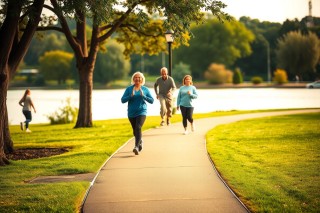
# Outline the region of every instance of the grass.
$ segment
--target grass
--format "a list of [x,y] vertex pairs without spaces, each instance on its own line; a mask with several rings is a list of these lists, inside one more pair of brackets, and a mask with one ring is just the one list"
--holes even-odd
[[319,212],[320,208],[320,177],[319,173],[320,169],[320,113],[314,114],[304,114],[247,120],[225,125],[218,126],[209,132],[207,136],[207,145],[208,151],[218,170],[226,181],[253,212]]
[[[18,125],[10,126],[11,135],[14,142],[15,148],[68,148],[69,152],[56,156],[30,160],[14,161],[8,166],[0,167],[0,212],[78,212],[85,193],[89,186],[89,183],[84,181],[66,183],[32,184],[27,182],[38,176],[55,175],[61,175],[81,173],[97,172],[104,162],[109,157],[130,138],[132,137],[131,127],[127,119],[119,119],[115,120],[94,121],[94,128],[87,128],[73,129],[73,124],[59,125],[31,125],[32,134],[26,134],[19,129]],[[245,113],[262,112],[260,111],[232,111],[228,112],[217,112],[201,114],[197,114],[193,117],[198,118],[231,115]],[[144,130],[155,127],[159,124],[159,116],[148,116],[144,126]],[[181,115],[173,117],[172,122],[181,122]],[[234,176],[230,176],[232,181]]]

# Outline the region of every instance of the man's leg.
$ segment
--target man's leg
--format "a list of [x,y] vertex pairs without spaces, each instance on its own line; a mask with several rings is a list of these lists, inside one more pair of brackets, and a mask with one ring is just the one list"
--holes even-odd
[[167,99],[166,101],[166,105],[167,113],[166,112],[167,116],[167,125],[170,125],[171,124],[170,120],[172,116],[172,100]]
[[160,96],[159,98],[160,104],[160,115],[162,120],[160,124],[162,126],[164,125],[165,121],[164,121],[166,113],[167,113],[166,103],[166,99],[164,97]]

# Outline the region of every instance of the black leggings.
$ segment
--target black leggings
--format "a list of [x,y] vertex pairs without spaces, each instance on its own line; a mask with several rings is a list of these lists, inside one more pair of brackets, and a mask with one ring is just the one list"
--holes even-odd
[[26,129],[28,129],[29,125],[29,121],[30,123],[32,119],[32,115],[31,111],[25,110],[23,110],[23,113],[26,119],[25,123],[26,125]]
[[141,129],[146,119],[146,117],[145,115],[141,115],[133,118],[129,118],[129,120],[131,124],[133,130],[133,134],[135,137],[135,146],[138,147],[142,138],[142,134]]
[[194,107],[188,107],[180,106],[180,108],[183,119],[182,124],[183,122],[183,127],[186,128],[187,126],[187,121],[190,121],[188,122],[193,123],[193,115]]

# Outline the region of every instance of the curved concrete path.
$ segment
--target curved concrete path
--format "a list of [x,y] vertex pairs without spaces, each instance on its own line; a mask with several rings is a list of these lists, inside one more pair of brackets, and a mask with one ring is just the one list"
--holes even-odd
[[295,110],[293,111],[286,111],[258,113],[219,117],[200,119],[195,121],[196,127],[196,131],[187,135],[182,135],[183,129],[181,123],[176,123],[171,125],[149,130],[143,133],[144,147],[143,151],[136,157],[132,151],[134,143],[132,139],[112,156],[102,168],[95,180],[87,196],[83,206],[82,211],[88,213],[111,212],[186,212],[249,212],[229,190],[221,180],[217,174],[207,154],[205,142],[205,133],[217,125],[233,122],[246,119],[289,114],[311,112],[320,112],[320,110]]

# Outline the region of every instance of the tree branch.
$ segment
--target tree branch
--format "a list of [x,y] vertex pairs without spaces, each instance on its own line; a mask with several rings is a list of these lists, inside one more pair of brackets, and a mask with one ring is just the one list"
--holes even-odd
[[126,23],[128,24],[123,24],[119,27],[124,28],[125,28],[125,27],[131,31],[132,32],[136,33],[141,34],[148,37],[157,37],[163,34],[159,33],[160,34],[149,34],[143,31],[139,30],[140,29],[136,26],[132,24]]
[[83,55],[83,52],[80,45],[77,42],[71,32],[67,22],[65,18],[61,12],[62,11],[58,10],[59,6],[56,0],[50,0],[50,1],[53,6],[54,10],[52,10],[57,16],[60,21],[60,23],[62,27],[62,29],[71,47],[77,55],[77,53],[79,53]]
[[121,25],[126,19],[137,5],[151,1],[149,0],[140,0],[142,1],[138,1],[132,4],[130,8],[123,14],[122,15],[115,24],[111,25],[110,26],[111,29],[106,33],[100,37],[99,38],[99,42],[103,41],[110,37],[116,30],[116,29],[120,27]]
[[54,30],[59,32],[64,33],[63,29],[60,27],[52,26],[49,26],[45,27],[37,27],[36,31],[43,31]]
[[30,44],[37,27],[41,19],[41,14],[44,3],[44,0],[35,0],[29,9],[33,11],[29,13],[29,20],[26,26],[26,30],[23,34],[21,38],[16,47],[12,51],[9,60],[8,64],[9,62],[11,69],[9,70],[15,71],[23,57],[24,57]]

